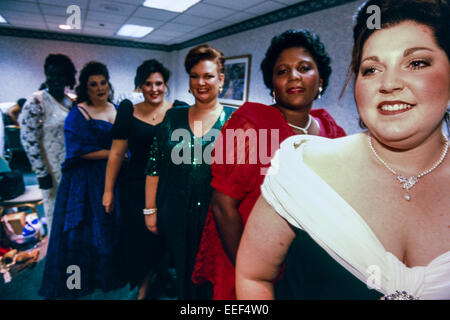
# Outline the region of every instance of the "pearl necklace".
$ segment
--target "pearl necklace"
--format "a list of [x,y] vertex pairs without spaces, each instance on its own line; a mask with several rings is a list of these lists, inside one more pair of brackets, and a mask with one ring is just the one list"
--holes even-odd
[[411,194],[410,196],[409,191],[418,181],[418,179],[428,174],[437,168],[443,161],[447,155],[449,143],[447,137],[443,135],[444,140],[446,141],[443,151],[439,160],[429,169],[415,176],[414,175],[408,178],[405,176],[399,174],[386,163],[377,153],[372,145],[370,132],[368,132],[368,143],[371,150],[375,156],[389,171],[395,175],[402,186],[402,188],[406,190],[405,198],[408,202],[411,198]]
[[290,123],[288,123],[289,126],[296,129],[301,130],[304,134],[308,134],[308,133],[307,129],[308,130],[311,124],[312,120],[313,117],[310,114],[309,116],[307,125],[303,128],[303,127],[296,126]]

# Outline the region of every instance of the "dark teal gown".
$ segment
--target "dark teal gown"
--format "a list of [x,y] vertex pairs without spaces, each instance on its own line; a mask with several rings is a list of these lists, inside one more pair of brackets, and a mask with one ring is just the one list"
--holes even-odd
[[235,108],[225,106],[214,126],[202,137],[195,137],[190,128],[188,118],[189,108],[172,109],[167,112],[164,122],[158,127],[158,132],[150,149],[150,156],[146,173],[152,176],[158,176],[159,180],[156,201],[158,210],[157,225],[159,233],[163,238],[171,254],[176,270],[177,294],[179,299],[212,299],[212,288],[210,284],[202,285],[197,285],[192,282],[191,277],[213,189],[210,185],[211,177],[210,162],[206,161],[211,154],[216,136]]
[[304,231],[298,228],[291,226],[296,235],[286,255],[284,272],[280,280],[276,282],[274,288],[275,298],[278,300],[375,300],[381,298],[382,294],[375,290],[368,288],[367,284],[362,282],[347,270],[335,260]]

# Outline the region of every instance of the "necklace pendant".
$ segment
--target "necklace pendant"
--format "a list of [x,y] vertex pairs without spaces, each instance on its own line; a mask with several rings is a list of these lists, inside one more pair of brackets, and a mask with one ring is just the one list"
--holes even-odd
[[407,192],[404,197],[405,197],[406,200],[409,201],[411,200],[411,197],[408,191]]
[[410,189],[418,182],[418,178],[416,176],[412,176],[409,178],[408,178],[404,176],[398,175],[397,178],[401,184],[403,184],[402,188],[408,190]]

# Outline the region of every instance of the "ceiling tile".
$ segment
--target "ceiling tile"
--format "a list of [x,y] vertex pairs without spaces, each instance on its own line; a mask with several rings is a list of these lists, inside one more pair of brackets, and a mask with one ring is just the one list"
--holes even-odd
[[63,6],[67,8],[68,6],[72,5],[76,5],[80,7],[82,9],[86,9],[88,4],[88,0],[38,0],[39,4],[44,5],[50,5]]
[[142,18],[132,17],[125,21],[127,22],[124,23],[131,24],[145,26],[152,27],[156,29],[157,28],[164,24],[164,22],[162,21],[148,19]]
[[60,24],[65,24],[67,21],[66,17],[56,16],[44,15],[44,17],[45,21],[49,23]]
[[62,30],[58,28],[59,24],[53,23],[47,23],[48,29],[50,31],[54,31],[52,32],[59,31],[57,32],[64,34],[62,33],[73,34],[81,34],[82,30],[83,29],[78,29]]
[[182,14],[177,17],[170,22],[185,24],[186,25],[199,26],[203,26],[213,22],[217,20],[208,18],[190,15],[186,14]]
[[183,33],[191,31],[197,28],[196,26],[179,24],[170,22],[171,23],[167,23],[160,27],[159,30],[172,31],[176,31],[174,32],[180,31]]
[[222,19],[224,21],[230,22],[230,25],[236,23],[240,22],[256,17],[257,15],[251,13],[245,12],[239,12],[235,14],[233,14],[231,15]]
[[183,35],[174,39],[177,42],[175,43],[179,43],[187,41],[195,38],[199,36],[200,35],[194,35],[190,33]]
[[151,19],[163,21],[169,21],[179,15],[178,13],[171,12],[164,10],[155,9],[144,7],[139,7],[136,11],[133,16],[134,17],[146,18]]
[[206,4],[210,4],[228,8],[232,9],[241,10],[246,9],[255,5],[261,4],[261,0],[204,0],[202,3]]
[[113,37],[115,33],[115,31],[113,30],[104,29],[100,28],[84,27],[82,31],[83,34],[88,35],[98,36]]
[[[67,11],[67,7],[61,6],[44,5],[40,5],[42,13],[42,14],[47,15],[57,16],[64,17],[69,17],[70,15],[71,14],[67,14],[66,9]],[[81,10],[81,14],[83,17],[83,10]]]
[[305,0],[274,0],[277,2],[284,4],[291,5],[302,2],[307,1]]
[[136,6],[124,4],[125,3],[120,3],[108,1],[91,1],[89,5],[89,10],[94,10],[98,12],[102,12],[107,14],[121,16],[128,16],[132,14],[135,10]]
[[[80,6],[82,15],[82,29],[68,32],[108,38],[115,38],[161,44],[170,44],[184,42],[223,28],[293,4],[303,2],[299,0],[203,0],[190,8],[182,14],[164,10],[142,7],[143,0],[4,0],[0,0],[0,12],[7,20],[11,26],[31,29],[56,31],[63,33],[57,27],[60,23],[65,23],[69,15],[66,11],[68,6],[74,4]],[[141,39],[113,36],[123,23],[142,25],[156,28],[149,35]]]
[[205,34],[210,32],[215,31],[219,29],[221,29],[230,25],[230,23],[225,21],[217,21],[217,22],[210,24],[206,26],[200,27],[206,32],[204,32]]
[[5,10],[11,10],[25,12],[34,13],[39,14],[40,13],[38,5],[35,3],[27,2],[12,0],[0,0],[0,13],[1,13]]
[[35,21],[22,21],[15,23],[17,22],[12,21],[11,23],[10,21],[10,25],[14,27],[27,28],[37,29],[41,30],[45,30],[47,29],[47,25],[42,21],[43,22]]
[[114,31],[123,25],[121,24],[109,22],[88,21],[86,21],[83,26],[83,29],[86,28],[98,29],[103,30],[114,30]]
[[123,16],[113,15],[102,12],[97,11],[89,10],[87,16],[87,20],[85,21],[93,21],[106,22],[123,23],[126,21],[127,17]]
[[35,14],[31,13],[23,12],[8,10],[0,10],[0,14],[9,22],[14,21],[16,25],[22,23],[26,23],[30,21],[33,22],[40,22],[44,23],[44,21],[41,15],[39,14]]
[[160,44],[167,44],[167,37],[163,37],[159,38],[157,37],[149,38],[148,36],[144,38],[139,40],[141,42],[151,43]]
[[255,14],[260,15],[283,8],[285,5],[276,2],[270,1],[266,1],[262,3],[253,7],[247,9],[244,11]]
[[182,41],[180,41],[176,38],[166,41],[166,43],[164,44],[170,45],[175,44],[180,42]]
[[[123,3],[136,6],[141,6],[144,1],[145,0],[114,0],[109,2],[112,2]],[[92,0],[91,1],[92,3]]]
[[224,17],[225,17],[237,12],[234,10],[232,10],[221,7],[200,3],[195,5],[186,11],[185,12],[186,14],[195,15],[203,17],[213,17],[216,19],[220,19]]
[[185,33],[181,31],[171,31],[163,30],[157,29],[159,30],[152,31],[149,36],[160,37],[166,37],[167,39],[171,39],[182,35]]

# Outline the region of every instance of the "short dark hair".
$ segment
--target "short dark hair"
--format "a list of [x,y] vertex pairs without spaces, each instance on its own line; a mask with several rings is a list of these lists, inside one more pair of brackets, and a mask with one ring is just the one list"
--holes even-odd
[[76,80],[75,77],[77,71],[73,63],[69,57],[63,54],[50,54],[45,58],[44,68],[44,72],[46,76],[49,66],[56,66],[64,70],[65,80],[65,85],[66,85],[73,89]]
[[288,30],[272,38],[270,45],[261,64],[261,69],[266,87],[272,92],[273,88],[273,71],[277,59],[285,49],[296,47],[300,47],[305,49],[310,53],[318,67],[319,75],[323,82],[322,87],[322,94],[326,90],[332,70],[330,65],[331,60],[326,51],[324,45],[320,40],[319,36],[305,29],[301,29],[297,30]]
[[441,0],[369,0],[360,6],[355,16],[355,25],[353,31],[353,36],[354,44],[352,52],[352,59],[344,88],[341,94],[342,95],[352,77],[357,76],[361,61],[363,47],[367,39],[378,29],[369,29],[367,25],[367,21],[371,14],[366,12],[369,6],[375,5],[380,8],[381,28],[387,28],[409,20],[428,26],[433,30],[436,42],[446,53],[449,58],[449,38],[448,33],[450,29],[450,22],[449,7],[447,1]]
[[166,85],[169,80],[171,72],[161,63],[155,59],[150,59],[145,61],[138,67],[136,71],[136,75],[134,80],[135,88],[140,87],[144,84],[146,80],[151,74],[156,73],[160,73],[162,76]]
[[192,68],[196,65],[201,61],[207,60],[215,62],[217,65],[220,73],[224,73],[225,69],[224,65],[225,61],[224,55],[221,50],[217,49],[206,44],[202,44],[191,49],[188,53],[185,59],[185,64],[184,62],[186,72],[189,74]]
[[107,81],[109,85],[110,89],[110,94],[108,98],[108,102],[112,102],[113,96],[113,88],[109,80],[109,73],[107,67],[102,63],[95,61],[91,61],[86,64],[83,68],[80,73],[79,80],[79,84],[76,89],[77,99],[77,103],[83,102],[85,101],[89,104],[91,104],[91,100],[89,98],[87,86],[88,80],[90,76],[95,75],[103,75]]

